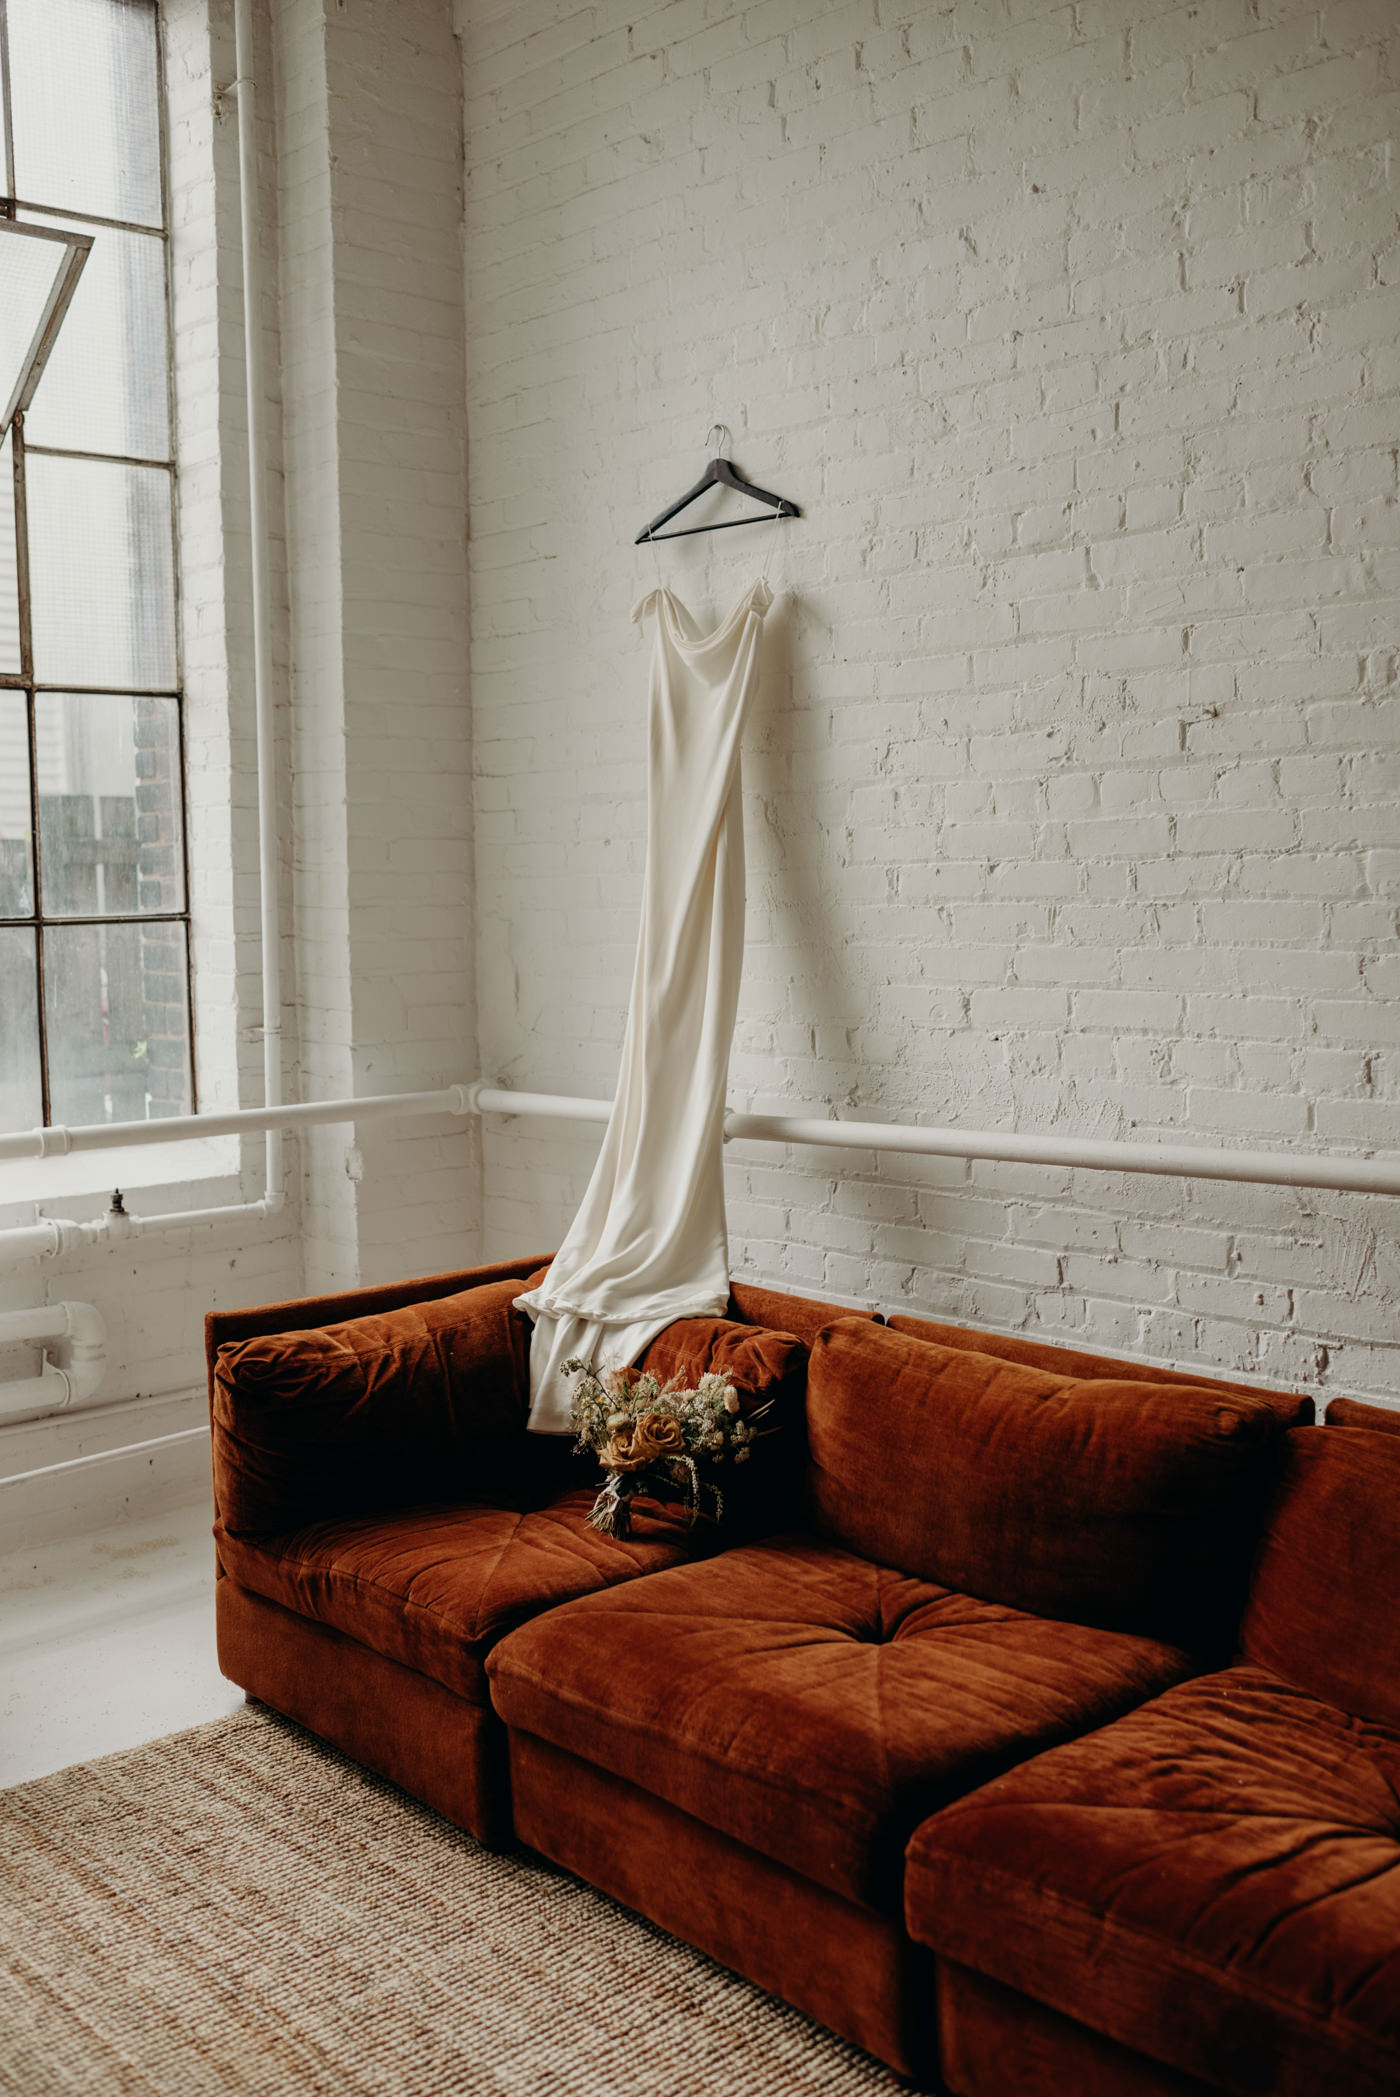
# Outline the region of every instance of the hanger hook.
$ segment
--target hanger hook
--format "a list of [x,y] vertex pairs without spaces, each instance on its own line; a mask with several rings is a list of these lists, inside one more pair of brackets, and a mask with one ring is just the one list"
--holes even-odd
[[717,422],[711,425],[706,441],[708,447],[712,439],[718,437],[719,441],[715,448],[715,457],[720,456],[724,452],[726,439],[732,447],[732,436],[727,426]]

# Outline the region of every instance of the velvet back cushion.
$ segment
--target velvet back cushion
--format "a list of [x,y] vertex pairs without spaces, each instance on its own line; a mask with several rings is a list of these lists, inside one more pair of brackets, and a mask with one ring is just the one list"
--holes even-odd
[[1328,1426],[1354,1427],[1400,1436],[1400,1408],[1392,1408],[1341,1397],[1332,1400],[1327,1409],[1326,1422]]
[[304,1523],[413,1501],[438,1500],[490,1490],[523,1437],[528,1400],[529,1321],[512,1306],[526,1284],[518,1277],[339,1324],[248,1339],[219,1348],[215,1364],[212,1427],[216,1502],[223,1525],[235,1534],[276,1533]]
[[1354,1716],[1400,1730],[1400,1435],[1332,1424],[1325,1427],[1300,1429],[1287,1436],[1281,1479],[1268,1514],[1240,1634],[1245,1656]]
[[1316,1411],[1311,1396],[1299,1393],[1281,1393],[1149,1364],[1136,1364],[1040,1341],[1022,1335],[986,1332],[952,1326],[899,1314],[888,1319],[889,1329],[935,1344],[976,1351],[1059,1376],[1088,1380],[1106,1380],[1188,1387],[1229,1396],[1256,1396],[1268,1402],[1286,1425],[1310,1424]]
[[967,1350],[939,1347],[866,1324],[837,1323],[817,1337],[808,1375],[808,1509],[815,1524],[852,1550],[940,1585],[1049,1617],[1157,1637],[1211,1651],[1230,1647],[1281,1431],[1276,1414],[1264,1399],[1126,1381],[1058,1377]]

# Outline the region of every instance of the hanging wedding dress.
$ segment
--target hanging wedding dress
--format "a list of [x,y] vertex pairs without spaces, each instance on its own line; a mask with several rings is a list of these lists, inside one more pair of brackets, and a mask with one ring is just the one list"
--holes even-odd
[[724,1313],[730,1292],[722,1149],[729,1055],[742,971],[745,903],[740,748],[745,709],[756,681],[763,616],[773,597],[760,577],[708,637],[665,587],[650,591],[633,610],[632,620],[655,619],[649,710],[647,848],[641,923],[617,1090],[604,1142],[583,1203],[541,1287],[517,1300],[536,1322],[531,1341],[531,1429],[550,1433],[568,1431],[572,1391],[561,1364],[576,1356],[601,1367],[632,1363],[656,1334],[678,1317]]

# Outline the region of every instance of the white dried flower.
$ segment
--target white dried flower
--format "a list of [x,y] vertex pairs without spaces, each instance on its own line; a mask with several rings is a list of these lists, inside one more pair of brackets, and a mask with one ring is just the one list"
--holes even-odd
[[631,1416],[623,1411],[608,1415],[606,1425],[609,1431],[614,1431],[628,1424]]
[[748,1460],[751,1453],[748,1447],[737,1447],[734,1452],[733,1461],[736,1463],[741,1463]]
[[741,1402],[737,1392],[731,1388],[725,1390],[723,1402],[725,1410],[731,1415],[736,1414],[740,1411]]

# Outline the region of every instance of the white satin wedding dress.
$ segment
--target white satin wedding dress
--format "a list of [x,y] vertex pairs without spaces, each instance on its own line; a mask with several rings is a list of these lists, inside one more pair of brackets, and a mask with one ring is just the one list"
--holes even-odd
[[601,1367],[631,1364],[663,1327],[680,1317],[724,1313],[729,1297],[728,1245],[723,1180],[723,1126],[730,1050],[742,971],[745,903],[740,747],[745,711],[757,679],[762,621],[773,595],[762,577],[745,592],[715,632],[701,636],[687,610],[663,587],[648,592],[633,609],[633,621],[656,620],[650,689],[646,870],[637,953],[617,1090],[603,1145],[582,1205],[541,1287],[518,1300],[532,1318],[530,1428],[544,1433],[569,1430],[572,1389],[561,1364],[575,1356]]

